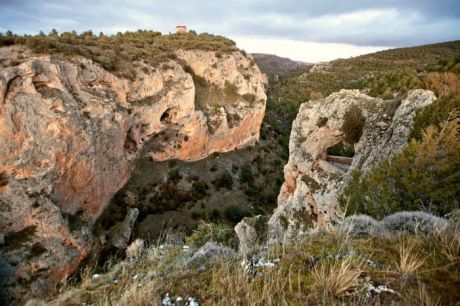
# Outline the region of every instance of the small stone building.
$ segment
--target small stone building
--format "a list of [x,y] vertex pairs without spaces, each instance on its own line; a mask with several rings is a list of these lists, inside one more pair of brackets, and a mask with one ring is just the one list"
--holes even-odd
[[177,25],[176,28],[176,34],[180,34],[187,33],[187,27],[184,25]]

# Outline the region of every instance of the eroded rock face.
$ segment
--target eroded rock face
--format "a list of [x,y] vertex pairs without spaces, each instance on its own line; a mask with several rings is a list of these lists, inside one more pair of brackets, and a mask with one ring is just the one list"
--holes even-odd
[[[407,145],[410,129],[417,110],[431,104],[436,98],[432,92],[424,90],[413,90],[404,101],[385,101],[362,94],[357,90],[342,90],[322,100],[305,103],[301,106],[291,132],[289,147],[290,154],[288,163],[284,168],[285,180],[278,198],[278,206],[269,222],[269,229],[273,238],[281,239],[292,237],[302,232],[314,228],[324,228],[336,222],[342,215],[338,199],[353,170],[359,169],[365,172],[377,165],[379,161],[390,158],[399,152]],[[353,145],[355,154],[353,158],[347,158],[327,155],[327,149],[344,141],[344,133],[342,129],[347,111],[355,105],[365,121],[359,141]]]
[[[199,109],[195,98],[196,87],[191,73],[185,71],[182,63],[171,61],[157,68],[147,67],[140,63],[136,81],[120,79],[84,58],[65,59],[47,56],[31,57],[18,66],[3,68],[0,72],[0,208],[1,257],[3,270],[12,272],[3,281],[0,296],[24,300],[49,293],[59,281],[75,270],[80,262],[92,251],[95,241],[92,231],[92,225],[112,196],[128,179],[133,166],[133,161],[140,153],[142,148],[156,160],[175,158],[189,160],[202,158],[213,152],[227,151],[257,141],[265,107],[265,99],[263,79],[257,67],[250,66],[250,60],[237,51],[226,55],[214,66],[215,52],[204,53],[196,50],[202,58],[197,64],[195,74],[212,81],[215,76],[221,83],[227,81],[236,87],[239,93],[228,108],[223,100],[217,111],[211,107]],[[218,113],[221,124],[215,129],[210,128],[211,110]],[[247,93],[256,97],[253,109],[242,96]],[[193,58],[194,51],[183,51],[183,62]],[[239,119],[230,126],[227,114],[236,114]],[[232,71],[240,63],[244,68],[245,78],[240,70]]]

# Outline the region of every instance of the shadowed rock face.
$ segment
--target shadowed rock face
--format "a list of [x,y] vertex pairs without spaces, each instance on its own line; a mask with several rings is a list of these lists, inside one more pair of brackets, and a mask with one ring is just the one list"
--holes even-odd
[[[269,222],[269,229],[272,237],[279,239],[293,236],[313,228],[324,228],[336,222],[342,215],[338,201],[340,195],[354,169],[359,169],[365,172],[376,166],[381,161],[390,158],[401,151],[407,144],[410,130],[417,110],[431,104],[436,98],[432,92],[424,90],[413,90],[404,101],[385,101],[362,94],[357,90],[342,90],[322,100],[305,103],[301,106],[291,132],[289,147],[290,154],[288,164],[284,167],[285,180],[278,198],[278,206]],[[345,140],[344,128],[347,115],[351,108],[357,109],[362,117],[364,124],[358,134],[359,138],[353,146],[355,154],[353,159],[328,156],[327,149]]]
[[[117,77],[84,58],[63,59],[49,56],[31,57],[18,66],[2,68],[0,74],[0,234],[2,271],[13,271],[1,283],[1,296],[8,303],[12,296],[24,300],[49,293],[58,281],[72,273],[83,259],[92,251],[96,242],[92,233],[92,225],[112,196],[128,179],[133,166],[133,161],[140,153],[141,148],[155,160],[177,159],[192,160],[203,158],[212,153],[232,150],[258,140],[260,126],[265,110],[265,99],[263,78],[257,67],[251,65],[251,60],[238,52],[225,54],[217,60],[213,52],[181,51],[177,54],[185,62],[199,52],[201,60],[194,73],[211,83],[214,79],[233,84],[237,91],[233,101],[222,101],[216,110],[213,106],[196,108],[195,85],[191,74],[186,72],[178,62],[172,61],[158,68],[144,66],[140,62],[136,80],[131,82]],[[229,127],[227,114],[234,114],[239,119]],[[209,129],[209,121],[219,119],[219,127]],[[242,97],[249,93],[254,99],[252,105]],[[223,90],[223,84],[215,84]]]

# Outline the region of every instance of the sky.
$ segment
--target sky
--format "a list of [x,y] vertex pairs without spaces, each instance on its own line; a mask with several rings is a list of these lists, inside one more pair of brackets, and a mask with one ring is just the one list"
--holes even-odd
[[239,47],[249,52],[269,53],[311,63],[349,57],[395,47],[411,46],[460,39],[460,0],[277,0],[145,0],[0,0],[0,33],[9,30],[19,34],[37,34],[40,30],[47,32],[54,28],[59,32],[75,30],[79,32],[90,29],[97,34],[101,31],[108,34],[127,30],[150,29],[167,33],[174,31],[176,25],[183,24],[200,33],[205,32],[222,35],[233,39]]

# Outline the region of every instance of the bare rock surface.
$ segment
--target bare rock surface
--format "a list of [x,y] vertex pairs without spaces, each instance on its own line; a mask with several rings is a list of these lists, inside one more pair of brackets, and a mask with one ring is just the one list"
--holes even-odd
[[[435,99],[434,93],[424,90],[411,90],[404,101],[386,101],[365,95],[356,90],[341,90],[322,100],[305,103],[301,106],[291,132],[289,147],[290,154],[288,164],[284,167],[285,180],[278,198],[278,206],[269,222],[269,229],[272,237],[279,239],[295,236],[304,231],[325,228],[336,223],[342,216],[338,199],[353,170],[358,169],[366,172],[383,160],[390,158],[402,150],[407,144],[410,131],[416,111],[432,103]],[[326,151],[336,144],[343,143],[345,138],[343,129],[346,113],[352,107],[357,108],[363,117],[364,123],[359,140],[353,145],[354,153],[353,159],[337,156],[329,156]]]
[[267,226],[268,218],[265,216],[260,215],[250,218],[246,217],[235,226],[235,231],[237,236],[239,240],[239,250],[241,254],[245,255],[249,255],[258,245],[266,240],[267,236]]
[[[228,53],[217,59],[214,52],[194,51],[178,51],[178,59],[153,68],[139,62],[136,80],[131,81],[119,78],[89,60],[79,57],[67,58],[45,55],[27,57],[20,65],[1,68],[0,76],[0,231],[3,242],[0,259],[7,277],[2,283],[1,294],[9,304],[13,296],[22,300],[50,293],[59,281],[75,271],[81,261],[90,254],[96,242],[92,232],[93,224],[115,192],[125,184],[133,168],[133,161],[141,154],[148,154],[155,160],[179,159],[192,160],[203,158],[212,153],[232,150],[258,141],[260,126],[265,110],[264,78],[256,66],[251,65],[252,60],[237,52]],[[196,76],[214,83],[220,88],[231,87],[234,99],[218,101],[218,105],[200,106],[200,97],[196,96]],[[185,65],[192,65],[195,72],[185,71]]]

